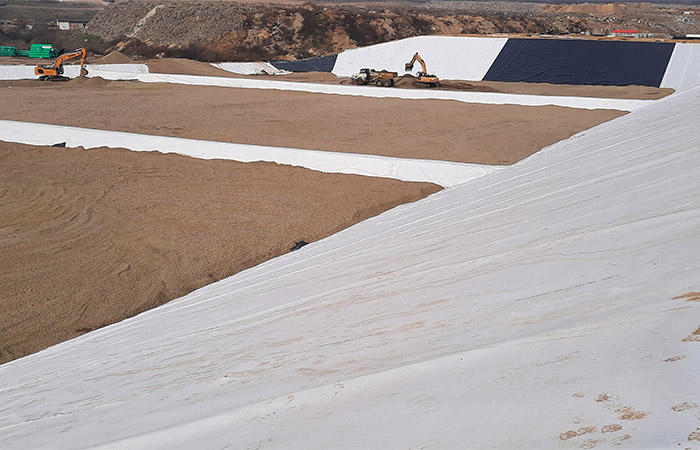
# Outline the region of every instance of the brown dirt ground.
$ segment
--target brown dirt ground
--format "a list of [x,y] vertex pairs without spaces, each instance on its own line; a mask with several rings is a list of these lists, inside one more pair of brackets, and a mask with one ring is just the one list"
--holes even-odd
[[178,74],[203,76],[226,77],[239,77],[239,75],[215,67],[208,63],[178,58],[170,58],[166,59],[154,59],[145,61],[151,73]]
[[230,142],[415,158],[489,164],[512,164],[547,146],[588,128],[622,115],[620,111],[575,109],[551,106],[536,107],[470,104],[455,101],[384,99],[270,90],[243,89],[108,81],[94,78],[73,80],[65,83],[46,83],[30,80],[0,83],[3,100],[0,118],[4,119]]
[[441,189],[436,185],[350,175],[328,174],[268,163],[242,163],[218,160],[199,160],[179,155],[100,148],[92,150],[30,146],[0,142],[0,278],[0,364],[144,311],[288,251],[298,240],[313,242],[402,203],[415,201]]

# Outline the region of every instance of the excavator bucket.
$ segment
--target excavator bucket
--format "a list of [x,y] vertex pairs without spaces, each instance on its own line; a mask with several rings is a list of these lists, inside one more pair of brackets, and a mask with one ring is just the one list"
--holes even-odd
[[80,77],[86,77],[88,74],[88,70],[84,67],[82,67],[80,73]]
[[413,68],[413,64],[411,63],[406,63],[405,66],[405,70],[407,71],[411,71]]

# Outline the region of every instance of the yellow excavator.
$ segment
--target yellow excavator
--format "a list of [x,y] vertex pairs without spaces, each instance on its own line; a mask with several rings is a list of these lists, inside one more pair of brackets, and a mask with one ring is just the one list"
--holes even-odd
[[440,82],[438,77],[432,74],[428,74],[427,67],[425,62],[417,52],[416,52],[410,62],[405,64],[405,71],[412,71],[415,62],[418,61],[422,67],[422,71],[417,72],[417,77],[413,84],[414,86],[421,87],[434,87],[439,86]]
[[80,77],[85,77],[88,73],[85,67],[86,51],[83,47],[72,51],[63,53],[57,58],[53,64],[49,65],[40,65],[35,67],[35,75],[38,75],[40,81],[66,81],[70,79],[69,77],[63,76],[63,62],[80,57]]

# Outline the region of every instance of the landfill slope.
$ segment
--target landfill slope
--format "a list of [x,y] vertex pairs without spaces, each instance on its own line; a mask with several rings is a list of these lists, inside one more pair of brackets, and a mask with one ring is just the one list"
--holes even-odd
[[[164,448],[221,447],[306,448],[547,448],[576,447],[617,448],[622,444],[638,448],[692,447],[699,438],[697,374],[700,364],[698,259],[700,214],[696,114],[700,87],[673,95],[557,144],[501,172],[393,210],[302,249],[213,284],[139,316],[0,367],[0,439],[17,447]],[[42,394],[42,402],[26,402]]]

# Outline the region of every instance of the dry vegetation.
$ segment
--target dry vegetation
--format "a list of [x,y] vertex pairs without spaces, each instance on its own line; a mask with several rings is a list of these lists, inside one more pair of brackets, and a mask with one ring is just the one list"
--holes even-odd
[[616,28],[634,28],[646,32],[668,35],[691,32],[698,27],[692,18],[683,17],[682,10],[638,4],[634,8],[623,5],[606,5],[574,8],[530,3],[491,2],[437,2],[421,6],[414,4],[317,5],[309,2],[301,5],[251,4],[228,2],[210,2],[206,3],[133,1],[108,6],[90,22],[89,31],[107,40],[121,41],[117,48],[129,54],[150,58],[157,55],[215,61],[295,59],[336,53],[351,48],[426,34],[489,34],[493,33],[550,34],[588,33],[605,34]]
[[[132,56],[151,58],[156,56],[181,57],[206,61],[234,61],[295,59],[331,54],[351,48],[425,34],[479,34],[510,33],[531,35],[585,33],[604,35],[617,28],[631,28],[661,36],[681,35],[700,32],[696,17],[683,14],[684,7],[643,4],[567,4],[563,5],[528,2],[498,2],[450,1],[380,3],[318,4],[287,0],[281,4],[223,1],[170,1],[136,0],[104,4],[83,5],[63,2],[16,2],[0,8],[0,20],[20,19],[20,27],[0,27],[0,40],[3,44],[24,46],[31,43],[51,43],[60,48],[87,47],[89,51],[101,53],[109,49],[118,49]],[[86,30],[69,32],[48,28],[46,22],[66,17],[84,20],[92,18]],[[23,20],[31,20],[33,29],[25,29]]]

